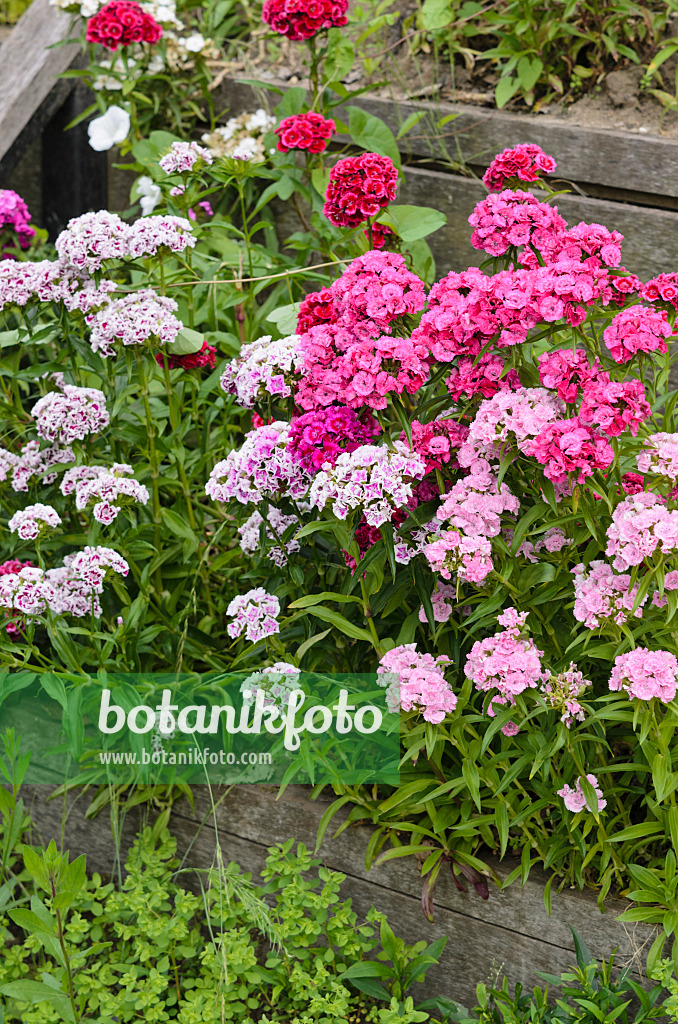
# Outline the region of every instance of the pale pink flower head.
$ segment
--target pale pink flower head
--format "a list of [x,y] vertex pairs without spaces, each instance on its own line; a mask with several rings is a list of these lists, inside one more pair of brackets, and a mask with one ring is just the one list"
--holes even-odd
[[[440,583],[435,591],[431,596],[431,600],[433,611],[434,621],[440,623],[448,621],[452,614],[456,600],[456,588],[450,585]],[[422,623],[427,623],[427,618],[423,604],[419,613],[419,618]]]
[[177,173],[189,173],[200,160],[207,164],[212,164],[212,158],[211,152],[194,141],[174,141],[170,147],[170,151],[160,159],[159,166],[166,174]]
[[260,587],[252,589],[243,595],[237,595],[230,603],[227,609],[227,615],[234,620],[227,625],[228,634],[232,638],[236,638],[244,633],[247,640],[256,642],[268,636],[279,632],[279,624],[277,618],[280,613],[280,604],[278,598]]
[[[563,798],[566,809],[576,814],[581,811],[588,810],[588,806],[582,786],[580,777],[576,782],[574,787],[565,784],[561,789],[557,791],[559,796]],[[598,781],[595,775],[591,774],[587,774],[586,779],[594,789],[597,802],[597,808],[598,812],[602,811],[606,806],[607,802],[603,797],[602,791],[599,787]]]
[[509,608],[499,616],[497,621],[506,628],[493,636],[474,643],[465,665],[465,674],[474,684],[478,690],[485,691],[497,690],[507,698],[513,699],[527,688],[536,687],[544,677],[540,659],[543,654],[525,632],[526,613],[520,613],[514,608]]
[[659,494],[644,492],[629,495],[617,505],[612,514],[612,521],[607,530],[608,543],[605,554],[613,558],[613,567],[619,571],[624,571],[633,566],[640,565],[645,558],[651,557],[658,548],[664,553],[678,550],[678,510],[666,509],[665,501]]
[[451,660],[446,656],[435,657],[428,653],[419,654],[415,643],[394,647],[381,658],[377,672],[378,683],[387,687],[386,700],[389,711],[394,712],[399,710],[419,712],[425,720],[437,725],[456,708],[457,698],[444,676],[444,668]]
[[573,567],[575,600],[574,609],[574,617],[591,629],[597,628],[609,621],[619,625],[626,623],[633,617],[641,618],[643,613],[642,609],[647,600],[647,593],[637,608],[633,610],[639,585],[631,586],[631,577],[627,574],[616,574],[608,563],[602,560],[593,560],[587,568],[581,563]]
[[678,433],[669,433],[661,432],[652,434],[645,438],[643,442],[643,447],[636,457],[639,470],[643,473],[651,473],[668,478],[675,485],[678,481]]
[[667,704],[675,699],[678,686],[678,659],[670,652],[663,650],[651,651],[641,646],[631,651],[616,657],[609,682],[609,688],[614,691],[625,690],[630,699],[650,701],[656,698],[662,703]]

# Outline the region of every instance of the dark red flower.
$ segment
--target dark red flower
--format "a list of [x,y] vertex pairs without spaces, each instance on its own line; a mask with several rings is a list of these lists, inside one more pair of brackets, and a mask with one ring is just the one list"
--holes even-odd
[[301,301],[296,330],[298,334],[304,334],[312,327],[321,324],[332,323],[336,321],[337,317],[332,293],[330,289],[323,289],[319,292],[310,293]]
[[153,44],[158,42],[163,33],[162,26],[134,0],[111,0],[99,12],[87,21],[86,41],[103,45],[108,50],[115,51],[119,47],[141,42]]
[[[167,360],[169,368],[181,367],[185,369],[196,368],[206,366],[214,370],[216,363],[216,348],[204,342],[201,350],[197,352],[184,355],[172,355],[167,352]],[[156,355],[156,360],[160,366],[164,366],[164,356],[161,352]]]
[[396,198],[398,172],[390,158],[373,153],[364,153],[356,157],[349,157],[339,161],[331,170],[323,212],[332,224],[342,227],[356,227],[377,213]]
[[308,40],[321,31],[334,27],[341,27],[347,24],[348,0],[265,0],[262,13],[263,20],[275,31],[293,41]]

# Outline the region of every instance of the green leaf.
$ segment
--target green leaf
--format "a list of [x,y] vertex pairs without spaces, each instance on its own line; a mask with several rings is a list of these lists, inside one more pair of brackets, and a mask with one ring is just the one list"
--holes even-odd
[[377,217],[378,223],[385,224],[391,227],[402,240],[409,243],[423,238],[433,233],[446,224],[447,220],[446,215],[435,209],[421,206],[392,204]]
[[531,92],[538,81],[544,69],[543,62],[538,58],[531,59],[525,55],[518,63],[517,68],[517,72],[521,87],[526,92]]
[[353,595],[348,595],[340,593],[330,592],[325,591],[319,594],[306,595],[289,604],[288,608],[295,609],[304,608],[308,608],[326,601],[335,601],[341,603],[353,603],[362,604],[361,599]]
[[623,842],[636,839],[648,838],[651,836],[663,831],[662,825],[656,822],[646,822],[631,826],[607,837],[607,842]]
[[423,28],[427,31],[434,31],[438,29],[445,28],[451,24],[453,20],[453,16],[450,4],[450,0],[424,0],[421,12],[421,21]]
[[187,327],[182,327],[178,333],[174,342],[168,346],[167,352],[172,355],[185,355],[195,353],[202,349],[204,341],[203,335],[199,332]]
[[337,612],[322,606],[302,610],[302,614],[311,614],[329,623],[351,638],[366,641],[372,644],[372,637],[368,631],[355,625]]
[[404,136],[414,127],[418,124],[421,119],[426,115],[426,111],[415,111],[408,116],[401,126],[396,136],[396,140],[400,140]]
[[182,516],[170,509],[164,508],[162,511],[163,518],[172,533],[181,538],[190,542],[194,548],[198,547],[199,541],[189,524]]
[[389,157],[398,169],[401,165],[401,160],[395,136],[383,121],[358,107],[352,106],[347,108],[349,115],[349,131],[352,141],[361,148],[369,152],[373,152]]
[[519,89],[520,85],[519,79],[507,76],[503,76],[499,81],[495,89],[495,99],[496,105],[499,109],[503,108]]
[[329,181],[329,170],[325,170],[324,168],[317,167],[313,169],[311,176],[311,180],[314,188],[319,195],[324,198],[326,194]]
[[299,308],[298,304],[294,303],[277,307],[267,315],[266,321],[275,324],[278,330],[282,335],[287,336],[295,333],[297,323]]

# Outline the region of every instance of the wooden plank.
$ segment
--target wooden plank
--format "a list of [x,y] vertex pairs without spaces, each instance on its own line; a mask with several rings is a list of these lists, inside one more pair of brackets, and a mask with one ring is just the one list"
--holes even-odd
[[0,180],[8,173],[33,139],[38,134],[64,102],[74,85],[72,80],[57,80],[57,75],[73,66],[80,56],[80,45],[76,43],[47,49],[68,38],[71,17],[50,5],[48,0],[34,0],[2,47],[2,61],[0,65]]
[[[559,177],[582,184],[587,183],[657,196],[678,197],[678,141],[613,129],[570,126],[559,118],[547,115],[518,114],[461,104],[397,100],[367,95],[358,97],[352,103],[381,118],[395,132],[410,114],[421,111],[425,115],[408,138],[403,139],[403,147],[417,155],[437,159],[463,160],[467,165],[485,168],[496,153],[522,142],[535,142],[557,160]],[[215,93],[217,107],[226,106],[234,113],[251,108],[253,101],[260,102],[264,94],[241,80],[227,78]],[[447,116],[455,117],[441,129],[437,127],[438,121]],[[267,83],[284,90],[289,86],[282,82]],[[278,101],[275,93],[269,93],[271,107]],[[443,146],[434,140],[442,135]]]
[[[618,230],[624,235],[622,258],[628,270],[647,280],[658,273],[678,271],[678,213],[571,195],[558,197],[556,206],[571,226],[583,220]],[[470,243],[471,229],[467,221],[476,204],[487,194],[481,183],[459,176],[407,167],[404,181],[399,188],[397,202],[432,206],[447,215],[447,224],[428,239],[435,257],[439,277],[451,270],[459,271],[470,266],[476,266],[486,257],[485,253],[474,249]]]

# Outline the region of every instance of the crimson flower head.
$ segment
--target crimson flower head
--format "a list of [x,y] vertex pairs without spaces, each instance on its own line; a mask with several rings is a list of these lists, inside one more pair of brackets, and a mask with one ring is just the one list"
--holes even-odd
[[321,31],[334,27],[341,27],[347,25],[348,0],[265,0],[262,13],[263,20],[275,31],[293,41],[302,41],[312,38]]
[[309,112],[304,114],[294,115],[285,118],[274,131],[278,138],[277,149],[283,153],[293,150],[306,150],[310,153],[315,154],[322,153],[327,147],[328,142],[336,131],[335,122],[331,119],[326,119],[316,112]]
[[398,172],[390,158],[373,153],[364,153],[359,156],[346,158],[340,161],[331,169],[323,213],[332,224],[341,227],[356,227],[376,214],[396,198]]
[[[205,366],[214,369],[216,364],[216,348],[204,342],[200,351],[184,355],[173,355],[167,352],[167,362],[170,369],[177,367],[181,367],[185,369],[199,368]],[[164,355],[159,352],[156,356],[156,360],[160,366],[164,365]]]
[[111,0],[100,11],[87,21],[86,41],[100,44],[110,51],[115,51],[120,46],[128,46],[134,43],[157,43],[163,34],[162,26],[134,0]]
[[329,289],[323,289],[319,292],[309,293],[300,304],[296,330],[297,334],[304,334],[312,327],[324,323],[332,323],[337,321],[337,315],[334,305],[333,293]]

